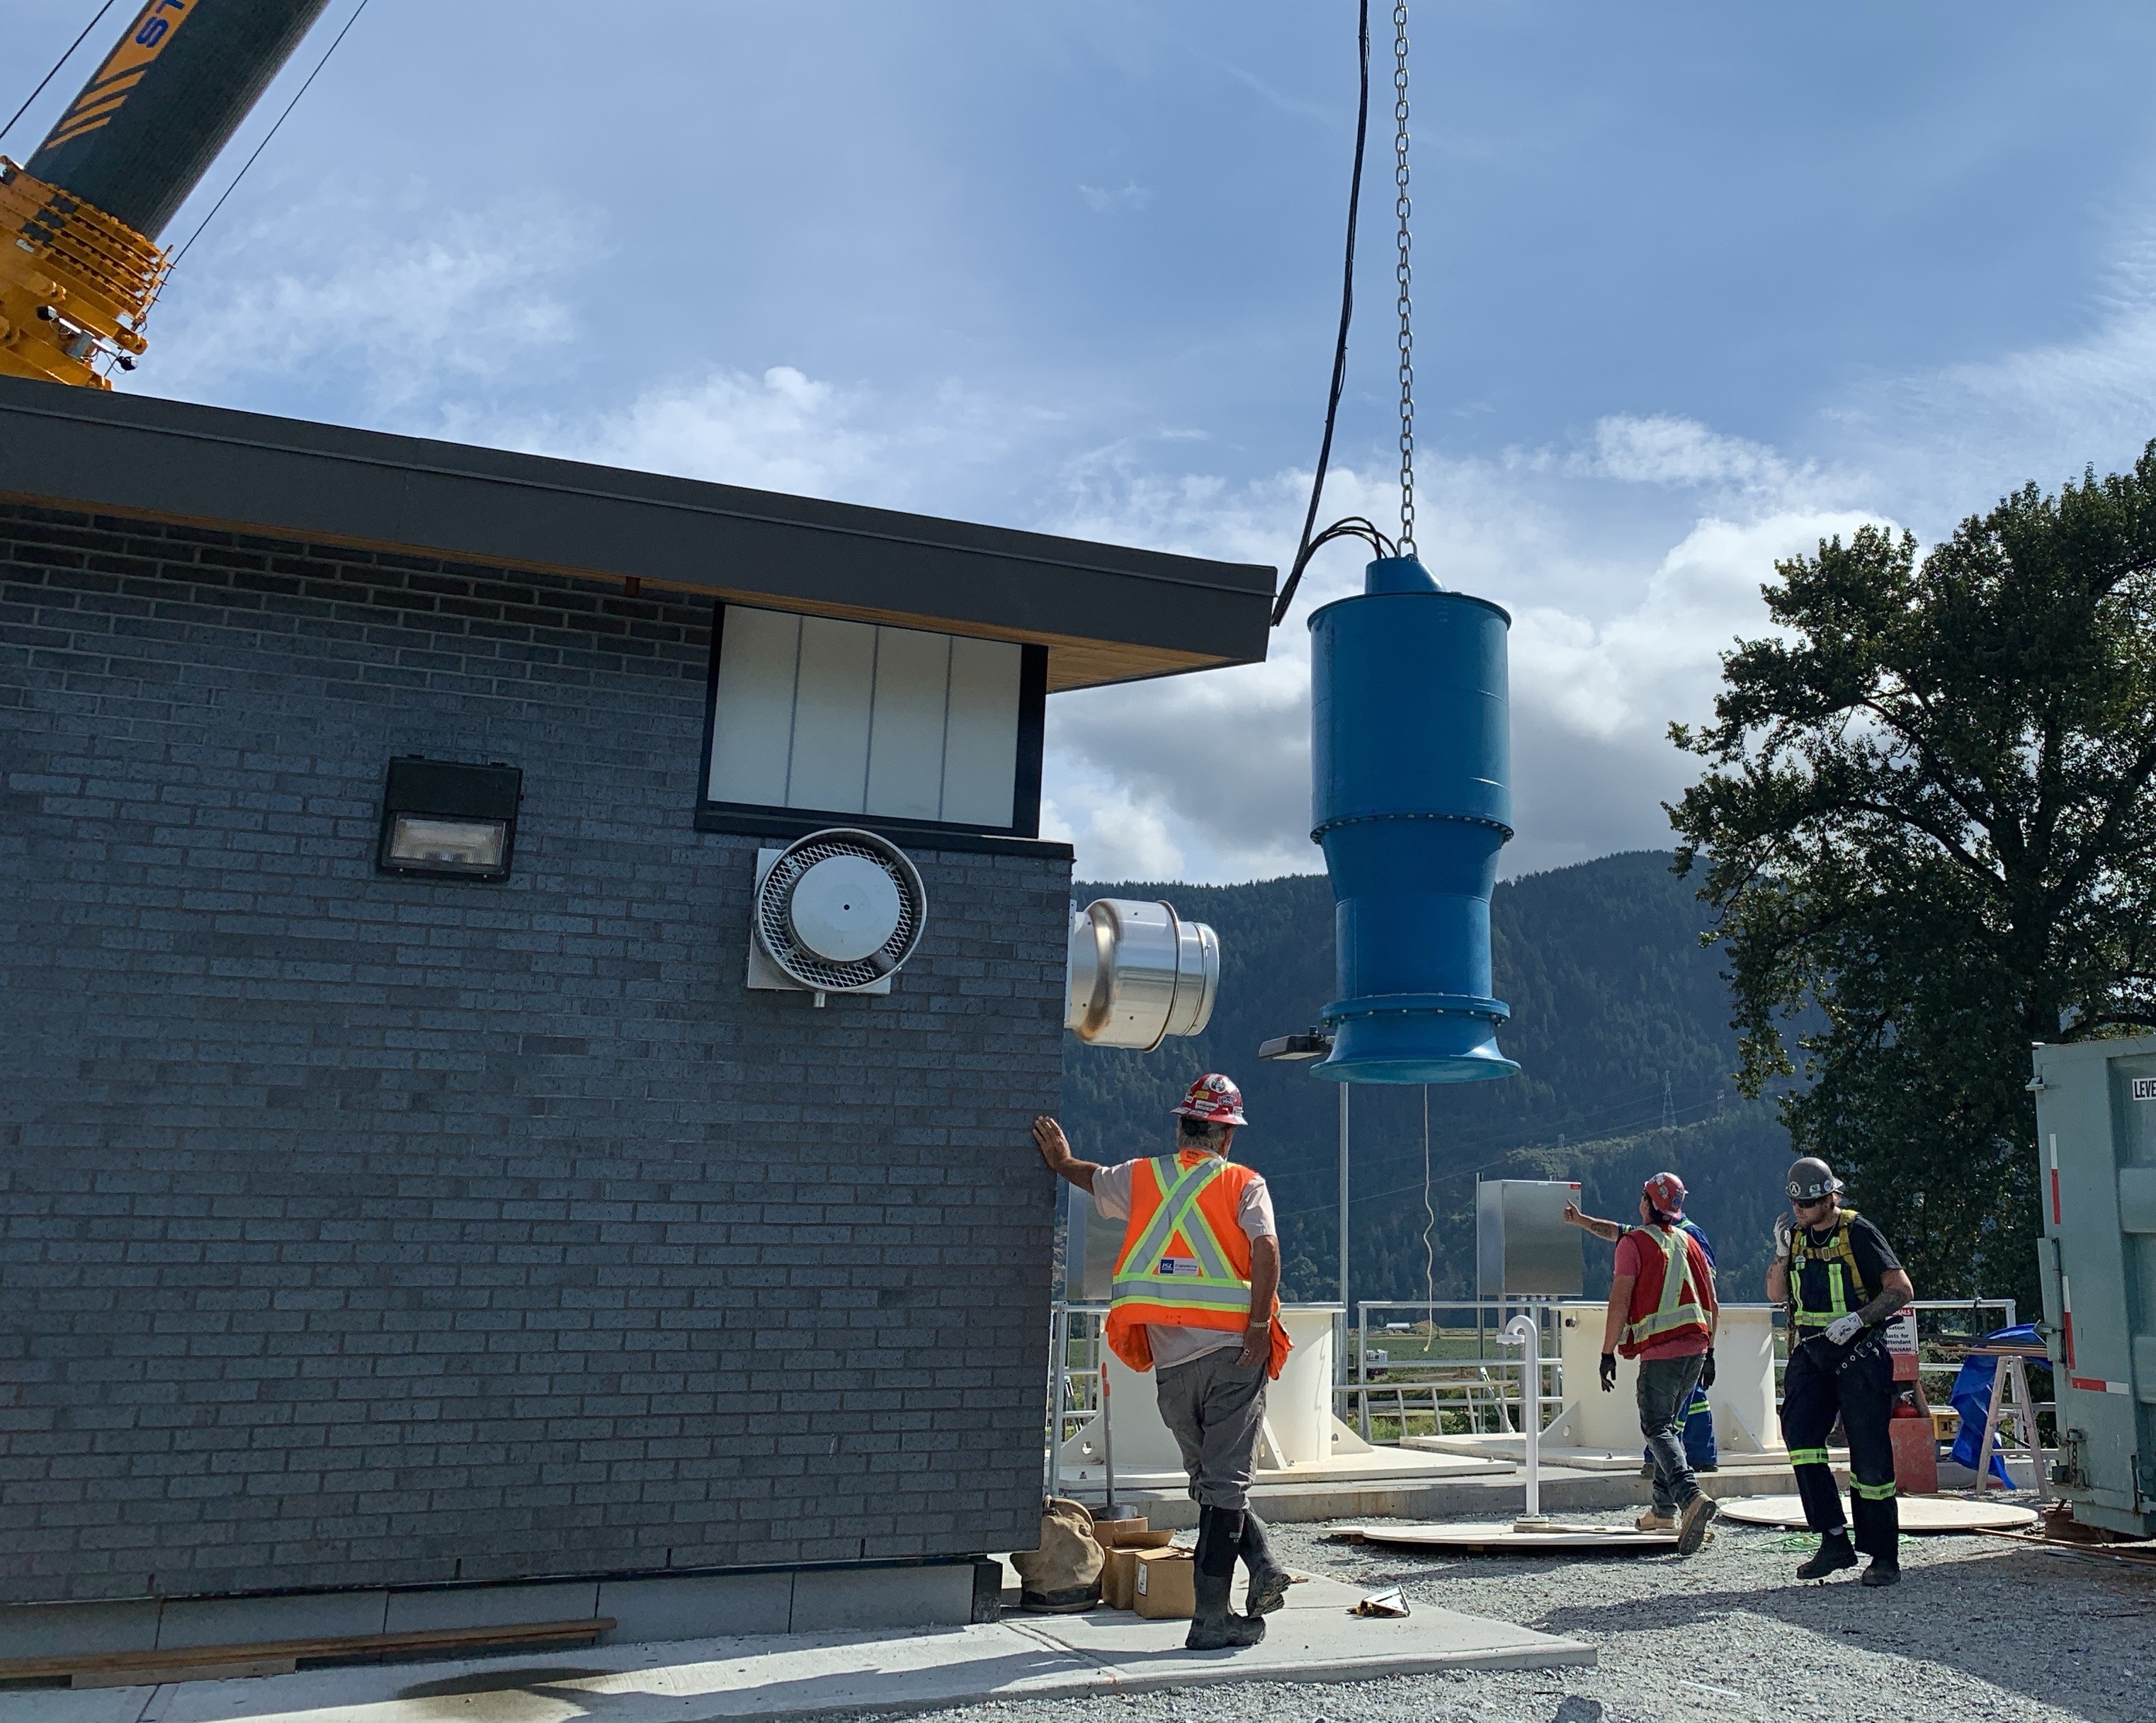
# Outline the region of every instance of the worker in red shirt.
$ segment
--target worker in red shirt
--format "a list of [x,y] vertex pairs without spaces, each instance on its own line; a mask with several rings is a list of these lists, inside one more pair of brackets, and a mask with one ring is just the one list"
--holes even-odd
[[1711,1265],[1697,1241],[1681,1227],[1684,1188],[1674,1174],[1660,1173],[1645,1182],[1640,1204],[1641,1226],[1627,1231],[1618,1242],[1600,1361],[1602,1391],[1614,1391],[1617,1354],[1637,1359],[1637,1400],[1642,1431],[1655,1468],[1652,1512],[1656,1520],[1677,1530],[1679,1555],[1695,1554],[1705,1541],[1716,1505],[1699,1488],[1681,1441],[1684,1418],[1713,1343],[1718,1311]]

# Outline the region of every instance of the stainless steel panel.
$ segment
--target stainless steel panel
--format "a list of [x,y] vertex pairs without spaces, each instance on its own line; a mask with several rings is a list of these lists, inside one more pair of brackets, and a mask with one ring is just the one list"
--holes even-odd
[[1478,1296],[1581,1296],[1584,1290],[1584,1233],[1563,1221],[1562,1212],[1567,1202],[1578,1202],[1580,1184],[1559,1181],[1500,1180],[1478,1182],[1476,1198]]

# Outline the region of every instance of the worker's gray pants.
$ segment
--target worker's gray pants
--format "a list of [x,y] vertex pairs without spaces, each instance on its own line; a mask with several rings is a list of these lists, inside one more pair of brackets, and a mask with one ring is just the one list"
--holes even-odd
[[1669,1517],[1701,1493],[1683,1446],[1683,1423],[1705,1361],[1703,1354],[1639,1360],[1636,1396],[1641,1428],[1654,1468],[1653,1504],[1656,1513]]
[[1190,1484],[1189,1495],[1204,1507],[1244,1510],[1255,1469],[1255,1454],[1265,1413],[1268,1376],[1265,1362],[1245,1367],[1236,1362],[1240,1345],[1210,1351],[1183,1364],[1156,1371],[1158,1403],[1163,1422],[1178,1443]]

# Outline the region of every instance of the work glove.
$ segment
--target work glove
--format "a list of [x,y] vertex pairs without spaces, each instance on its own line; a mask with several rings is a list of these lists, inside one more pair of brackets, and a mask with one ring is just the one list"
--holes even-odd
[[1774,1228],[1774,1254],[1778,1260],[1787,1261],[1792,1254],[1794,1230],[1793,1218],[1786,1212],[1778,1217]]
[[1600,1356],[1599,1377],[1602,1392],[1614,1392],[1616,1380],[1617,1368],[1616,1354],[1604,1351]]
[[1713,1349],[1710,1347],[1705,1355],[1699,1382],[1700,1387],[1703,1390],[1712,1388],[1716,1380],[1716,1359]]
[[1832,1343],[1846,1346],[1859,1334],[1864,1326],[1861,1315],[1852,1313],[1838,1319],[1825,1329],[1825,1336]]

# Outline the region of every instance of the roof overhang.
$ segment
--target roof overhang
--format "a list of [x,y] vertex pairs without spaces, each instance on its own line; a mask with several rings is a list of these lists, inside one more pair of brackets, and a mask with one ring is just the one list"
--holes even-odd
[[0,497],[41,507],[139,517],[227,531],[711,594],[737,603],[1047,646],[1051,692],[1263,660],[1276,571],[521,454],[0,377]]

